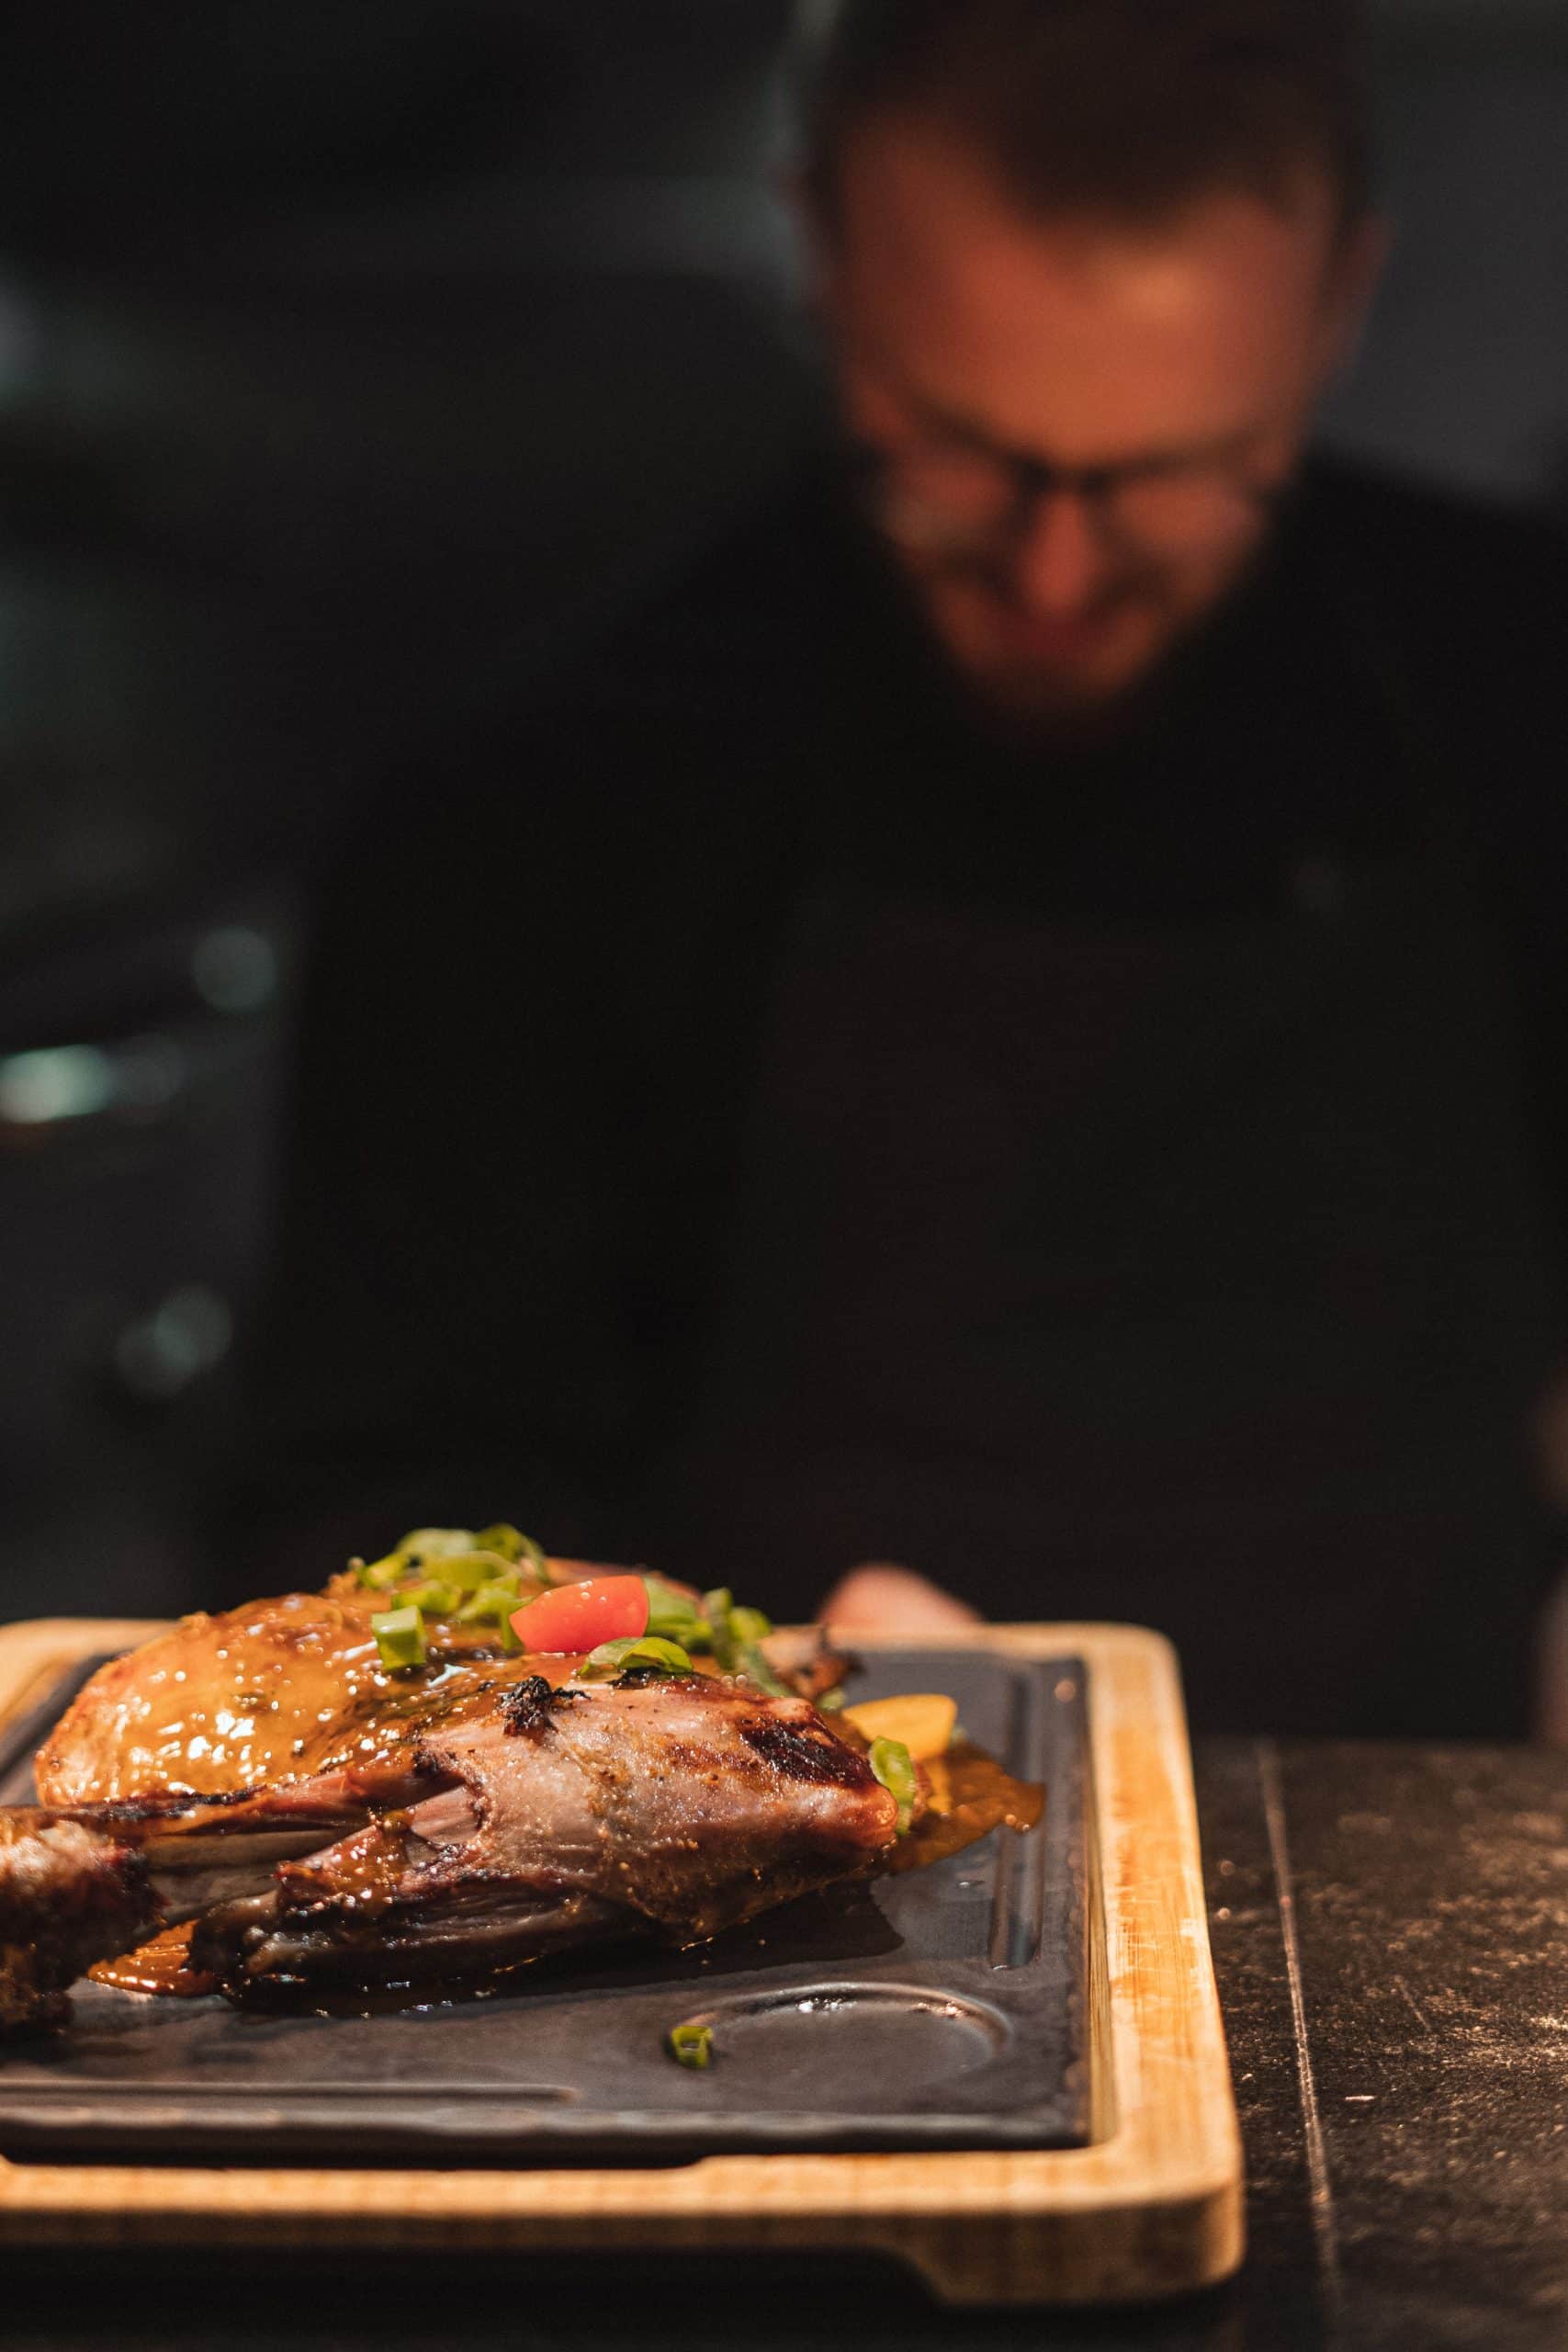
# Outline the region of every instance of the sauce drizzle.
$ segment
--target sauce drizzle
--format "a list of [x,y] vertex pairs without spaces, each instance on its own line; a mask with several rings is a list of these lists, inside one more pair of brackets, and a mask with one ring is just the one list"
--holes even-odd
[[94,1982],[126,1991],[185,1998],[202,1997],[218,1990],[218,1979],[209,1973],[194,1969],[188,1963],[188,1951],[194,1923],[187,1922],[165,1930],[132,1951],[95,1963],[87,1973]]
[[1044,1815],[1044,1785],[1018,1781],[981,1747],[963,1739],[955,1741],[945,1755],[924,1764],[931,1791],[930,1808],[911,1828],[886,1866],[890,1874],[929,1866],[971,1846],[999,1826],[1024,1833],[1037,1827]]

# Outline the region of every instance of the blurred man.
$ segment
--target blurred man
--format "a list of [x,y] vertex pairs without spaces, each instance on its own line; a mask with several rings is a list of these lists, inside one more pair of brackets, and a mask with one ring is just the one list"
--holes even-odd
[[403,779],[326,922],[301,1104],[300,1166],[271,1363],[296,1508],[305,1475],[414,1519],[505,1509],[566,1548],[662,1562],[796,1612],[856,1560],[832,1607],[844,1623],[940,1622],[953,1612],[1142,1618],[1177,1636],[1201,1722],[1453,1732],[1517,1728],[1548,1551],[1528,1490],[1526,1419],[1559,1343],[1551,1068],[1568,997],[1557,939],[1563,560],[1533,528],[1303,458],[1317,400],[1352,347],[1376,275],[1350,24],[1325,0],[851,0],[822,61],[800,194],[842,445],[536,709],[438,779]]
[[1120,702],[1206,619],[1253,562],[1298,460],[1317,400],[1349,352],[1371,290],[1383,239],[1366,209],[1359,122],[1342,11],[1243,5],[1117,7],[1098,22],[1082,9],[913,7],[852,11],[819,94],[805,210],[846,425],[866,458],[871,506],[936,637],[981,706],[1021,729],[1103,712]]

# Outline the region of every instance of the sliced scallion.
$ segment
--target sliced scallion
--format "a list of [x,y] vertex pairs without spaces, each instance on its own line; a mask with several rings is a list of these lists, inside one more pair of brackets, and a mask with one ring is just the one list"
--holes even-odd
[[498,1552],[477,1546],[473,1551],[442,1558],[437,1566],[440,1579],[468,1590],[474,1590],[486,1584],[509,1580],[514,1585],[519,1581],[514,1565]]
[[442,1578],[428,1578],[400,1591],[397,1597],[401,1604],[412,1606],[424,1614],[440,1617],[455,1616],[463,1597],[457,1587]]
[[728,1636],[728,1621],[733,1606],[733,1597],[730,1589],[720,1588],[705,1593],[702,1598],[701,1611],[712,1627],[716,1646]]
[[694,1601],[656,1575],[645,1574],[641,1578],[649,1601],[649,1634],[674,1639],[687,1648],[711,1646],[713,1630]]
[[666,1638],[646,1635],[624,1637],[601,1644],[587,1657],[580,1672],[582,1679],[606,1679],[637,1668],[675,1675],[688,1674],[693,1670],[690,1656],[681,1645]]
[[676,2062],[685,2067],[700,2070],[707,2068],[712,2062],[714,2035],[712,2027],[698,2025],[682,2025],[670,2030],[667,2045]]
[[547,1585],[555,1581],[547,1555],[536,1542],[509,1522],[497,1522],[478,1532],[473,1540],[475,1550],[493,1552],[510,1564],[526,1566],[539,1581]]
[[503,1582],[498,1580],[481,1586],[464,1600],[456,1613],[456,1622],[459,1623],[483,1623],[494,1620],[507,1622],[521,1604],[521,1593],[516,1581]]
[[383,1665],[392,1669],[424,1665],[427,1650],[423,1616],[418,1605],[407,1604],[397,1609],[374,1614],[369,1623]]
[[759,1645],[753,1643],[739,1643],[736,1646],[736,1671],[742,1675],[767,1695],[786,1697],[795,1695],[789,1685],[774,1671]]
[[897,1835],[905,1836],[911,1824],[919,1787],[915,1769],[908,1747],[901,1742],[887,1738],[873,1740],[868,1758],[872,1771],[879,1781],[897,1799]]
[[772,1629],[771,1622],[759,1611],[736,1607],[729,1589],[716,1589],[704,1596],[703,1611],[710,1628],[713,1652],[723,1672],[744,1676],[768,1695],[792,1696],[789,1686],[773,1670],[760,1646],[760,1642]]
[[404,1574],[405,1565],[400,1552],[395,1552],[371,1563],[359,1565],[357,1571],[358,1581],[362,1586],[372,1589],[386,1590],[395,1586]]
[[412,1531],[401,1538],[396,1548],[411,1567],[470,1552],[476,1547],[474,1532],[467,1529],[430,1527]]
[[518,1530],[508,1522],[496,1522],[476,1532],[474,1538],[474,1549],[493,1552],[513,1564],[523,1557],[529,1542]]

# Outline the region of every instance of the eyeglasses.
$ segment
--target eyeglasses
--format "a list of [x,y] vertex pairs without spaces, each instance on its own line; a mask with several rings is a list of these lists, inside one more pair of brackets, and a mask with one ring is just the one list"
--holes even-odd
[[862,492],[874,520],[896,541],[923,552],[953,555],[998,553],[1022,537],[1043,502],[1066,496],[1080,502],[1101,540],[1122,551],[1163,556],[1189,554],[1222,544],[1255,526],[1284,494],[1281,481],[1258,480],[1234,447],[1087,468],[1066,467],[976,441],[932,435],[890,447],[862,446],[856,453]]

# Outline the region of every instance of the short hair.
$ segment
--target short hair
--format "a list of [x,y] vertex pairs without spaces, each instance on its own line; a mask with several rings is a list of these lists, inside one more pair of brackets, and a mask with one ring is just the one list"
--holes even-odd
[[808,187],[831,221],[843,139],[856,121],[883,108],[919,111],[945,125],[976,148],[1010,200],[1033,218],[1081,212],[1143,225],[1203,196],[1239,191],[1288,209],[1305,169],[1326,172],[1348,226],[1369,202],[1370,164],[1359,0],[841,0],[807,69],[805,165]]

